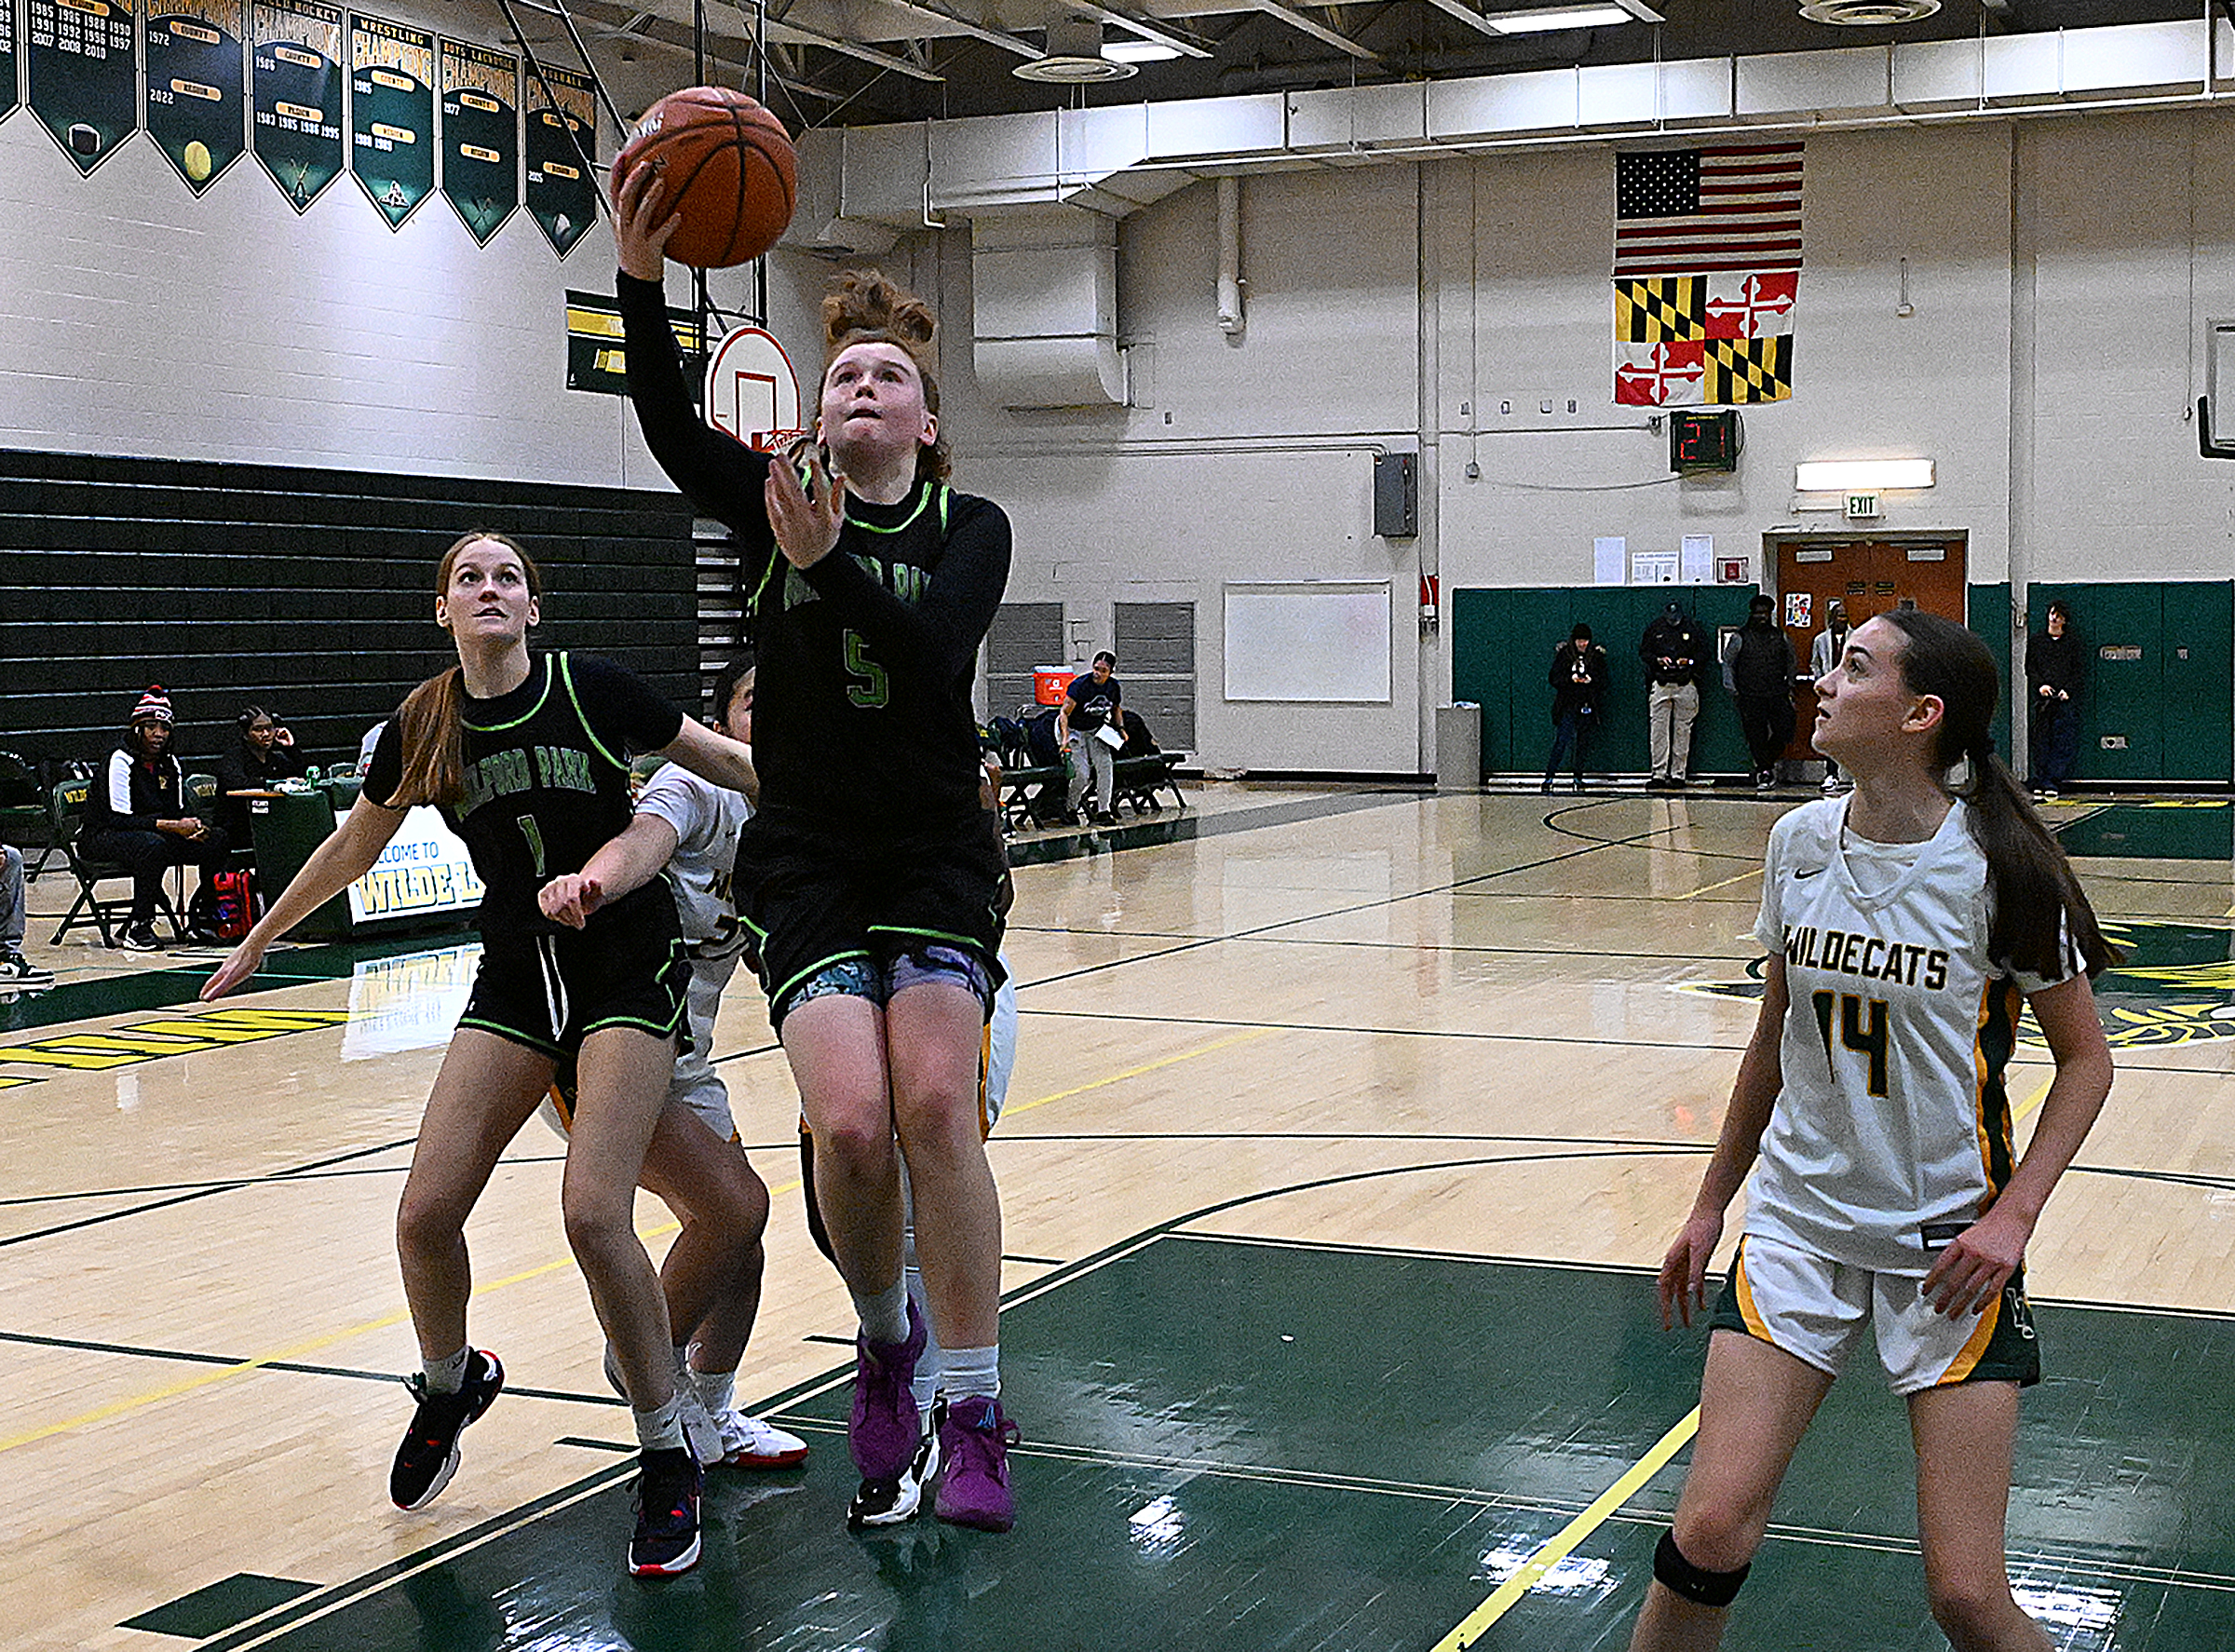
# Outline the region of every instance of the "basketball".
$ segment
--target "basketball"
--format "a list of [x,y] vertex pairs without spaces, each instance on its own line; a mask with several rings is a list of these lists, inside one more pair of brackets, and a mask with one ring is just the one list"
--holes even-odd
[[650,163],[659,168],[665,180],[664,209],[682,219],[666,250],[669,258],[700,268],[729,267],[759,257],[774,245],[791,221],[796,196],[796,154],[779,120],[755,100],[737,90],[696,86],[664,96],[647,111],[614,162],[613,180],[616,196],[637,165]]

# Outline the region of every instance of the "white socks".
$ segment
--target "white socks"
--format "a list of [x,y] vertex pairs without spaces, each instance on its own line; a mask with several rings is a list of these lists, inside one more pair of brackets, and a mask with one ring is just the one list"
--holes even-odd
[[644,1451],[685,1449],[681,1419],[682,1402],[679,1397],[672,1397],[665,1404],[652,1411],[632,1410],[631,1414],[640,1445]]
[[863,1334],[870,1343],[889,1346],[906,1342],[908,1335],[907,1304],[908,1298],[906,1281],[898,1278],[888,1289],[874,1296],[853,1293],[853,1299]]
[[427,1391],[435,1394],[455,1394],[461,1392],[470,1356],[470,1345],[463,1346],[453,1354],[441,1360],[429,1360],[423,1357],[423,1370]]

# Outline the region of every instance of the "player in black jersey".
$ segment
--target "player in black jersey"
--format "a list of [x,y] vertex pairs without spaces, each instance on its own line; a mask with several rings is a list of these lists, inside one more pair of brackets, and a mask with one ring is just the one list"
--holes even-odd
[[979,806],[976,726],[970,700],[977,654],[1007,583],[1010,528],[998,506],[951,491],[928,355],[934,327],[928,308],[876,274],[845,277],[823,304],[827,347],[814,450],[799,467],[776,463],[698,422],[686,395],[665,311],[663,250],[670,232],[656,163],[633,173],[616,209],[630,393],[650,450],[686,495],[733,529],[750,589],[760,670],[754,713],[761,806],[740,842],[736,886],[741,915],[753,929],[771,1010],[818,1144],[815,1181],[837,1262],[861,1320],[848,1445],[865,1483],[855,1511],[890,1506],[884,1491],[914,1460],[920,1432],[909,1382],[926,1335],[902,1282],[901,1159],[907,1161],[926,1293],[945,1360],[940,1517],[993,1531],[1013,1523],[1005,1447],[1015,1437],[998,1404],[999,1204],[977,1124],[977,1077],[982,1033],[1000,980],[998,894],[1006,873],[996,820]]
[[486,1410],[503,1386],[499,1362],[466,1342],[470,1271],[462,1226],[502,1153],[548,1091],[558,1061],[574,1058],[580,1085],[562,1196],[568,1237],[626,1380],[643,1456],[630,1571],[661,1576],[687,1569],[698,1556],[699,1462],[720,1455],[720,1437],[686,1387],[678,1388],[661,1289],[631,1221],[635,1183],[664,1102],[684,1014],[688,968],[671,896],[658,882],[614,902],[576,931],[543,918],[536,898],[547,878],[576,871],[630,819],[627,767],[631,753],[657,750],[719,784],[752,792],[756,785],[747,749],[686,718],[628,671],[596,657],[530,654],[526,632],[538,619],[539,576],[524,552],[502,535],[475,533],[452,545],[438,571],[436,621],[453,633],[460,664],[416,688],[382,732],[358,804],[201,991],[210,1000],[249,980],[270,943],[373,866],[413,805],[434,804],[466,842],[486,889],[479,915],[484,951],[473,993],[429,1098],[398,1215],[398,1252],[425,1371],[408,1382],[420,1404],[391,1470],[391,1498],[406,1510],[430,1502],[456,1469],[460,1431]]

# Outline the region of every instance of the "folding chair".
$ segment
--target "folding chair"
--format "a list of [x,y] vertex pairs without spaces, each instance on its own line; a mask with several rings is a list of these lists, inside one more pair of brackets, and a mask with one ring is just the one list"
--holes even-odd
[[[118,947],[117,934],[129,921],[131,896],[102,898],[97,886],[104,880],[130,879],[130,870],[119,863],[98,860],[80,852],[79,834],[93,781],[87,778],[65,778],[49,790],[50,828],[78,888],[78,895],[49,942],[58,945],[72,928],[96,927],[105,948]],[[184,938],[184,928],[168,894],[158,887],[156,897],[157,914],[169,922],[175,939]]]

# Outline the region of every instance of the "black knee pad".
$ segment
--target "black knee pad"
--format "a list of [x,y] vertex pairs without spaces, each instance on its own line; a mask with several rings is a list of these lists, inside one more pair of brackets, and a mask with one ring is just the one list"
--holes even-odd
[[1682,1598],[1696,1605],[1715,1608],[1727,1607],[1736,1596],[1751,1570],[1751,1564],[1725,1572],[1708,1571],[1690,1563],[1679,1550],[1671,1532],[1664,1532],[1654,1553],[1654,1578]]

